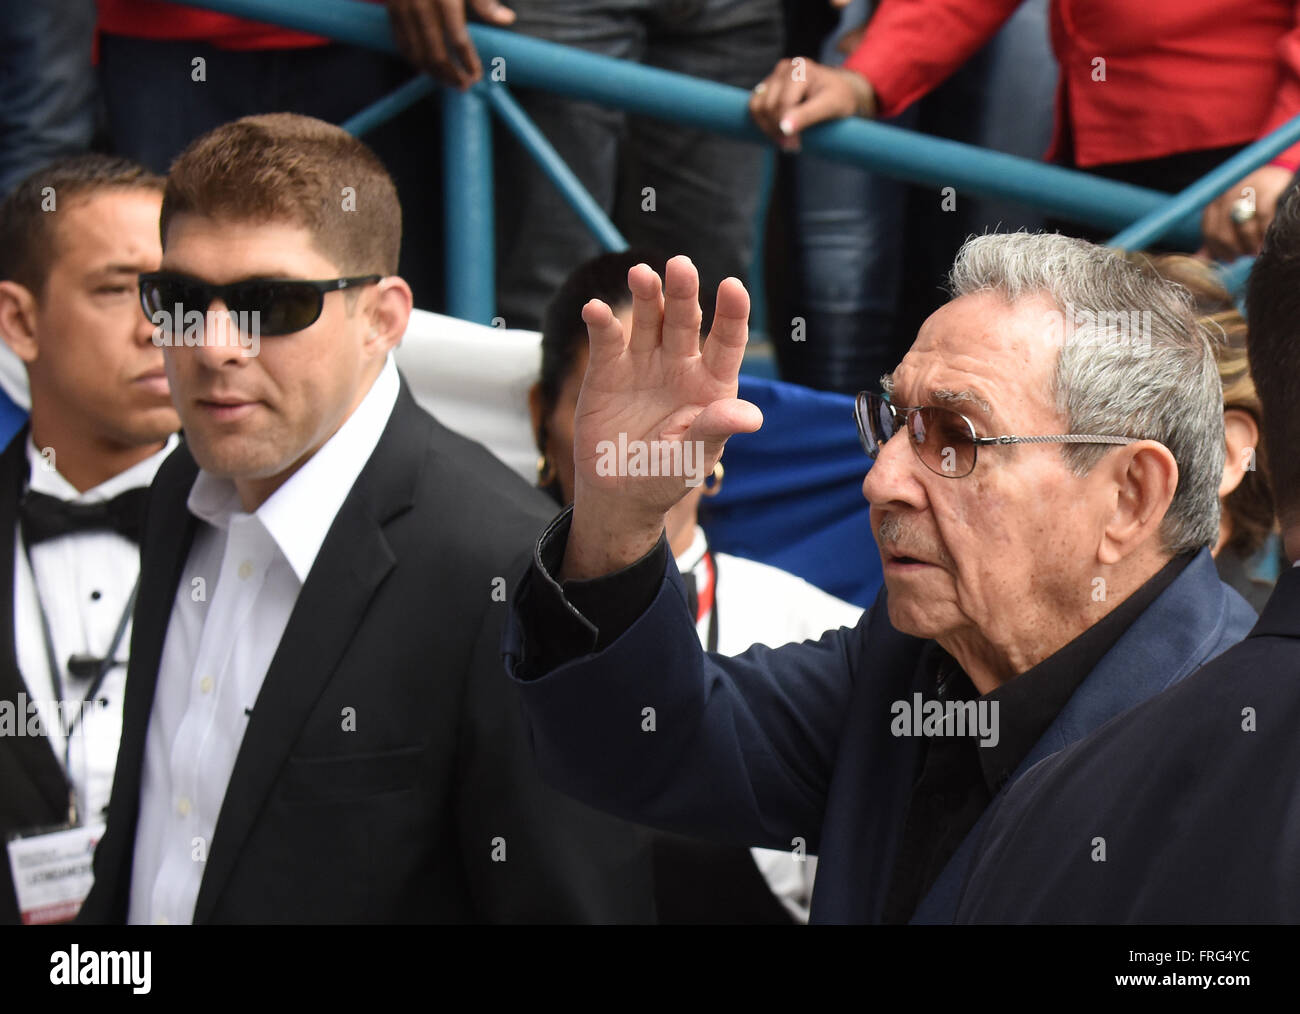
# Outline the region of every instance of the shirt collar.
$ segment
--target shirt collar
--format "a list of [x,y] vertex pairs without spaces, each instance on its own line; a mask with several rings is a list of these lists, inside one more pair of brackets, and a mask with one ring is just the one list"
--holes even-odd
[[149,486],[162,463],[178,444],[178,434],[171,434],[162,449],[96,486],[81,493],[57,471],[57,455],[54,460],[56,467],[52,469],[47,466],[46,459],[29,436],[26,449],[29,467],[29,489],[66,501],[88,503],[107,501],[127,490]]
[[680,573],[684,575],[693,571],[703,558],[707,550],[707,540],[703,529],[697,524],[695,528],[692,543],[681,555],[675,558],[675,562]]
[[[1195,551],[1174,556],[1148,580],[1101,619],[1038,664],[988,693],[983,699],[998,702],[998,743],[975,749],[989,792],[995,794],[1048,730],[1074,694],[1120,638],[1196,557]],[[937,678],[957,678],[962,686],[955,695],[967,700],[978,696],[966,675],[949,654],[935,644],[934,672]]]
[[[391,354],[367,394],[338,430],[254,512],[300,581],[304,583],[325,538],[350,490],[378,443],[395,406],[400,387],[399,376]],[[233,518],[243,513],[233,480],[214,476],[200,469],[186,503],[191,513],[216,528],[227,529]]]

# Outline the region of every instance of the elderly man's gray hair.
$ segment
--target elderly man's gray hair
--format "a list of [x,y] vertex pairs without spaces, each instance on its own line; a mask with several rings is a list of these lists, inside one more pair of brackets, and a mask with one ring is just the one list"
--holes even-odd
[[[1128,436],[1159,441],[1170,450],[1180,470],[1177,488],[1161,530],[1166,550],[1174,554],[1216,543],[1219,531],[1219,488],[1225,455],[1222,391],[1211,335],[1197,323],[1190,294],[1182,287],[1124,259],[1115,251],[1064,235],[1019,233],[971,237],[960,249],[948,278],[953,297],[991,290],[1011,301],[1034,295],[1048,296],[1062,313],[1064,345],[1057,366],[1052,397],[1073,433]],[[1112,447],[1063,444],[1062,451],[1075,474],[1085,475]]]

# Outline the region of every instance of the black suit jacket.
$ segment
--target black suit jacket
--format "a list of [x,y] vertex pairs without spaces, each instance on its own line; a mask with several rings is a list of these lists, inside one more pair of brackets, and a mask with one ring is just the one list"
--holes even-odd
[[[0,735],[0,842],[6,841],[11,833],[58,825],[68,820],[69,786],[47,736]],[[28,479],[29,465],[26,453],[29,429],[24,425],[0,455],[0,701],[9,702],[16,712],[15,720],[26,727],[26,712],[19,694],[31,697],[18,667],[14,621],[15,543],[18,505]],[[0,924],[15,924],[20,921],[8,861],[4,855],[0,881]]]
[[[654,918],[647,833],[574,803],[543,784],[534,769],[514,688],[503,672],[498,645],[508,591],[552,505],[479,445],[448,431],[415,404],[404,382],[381,440],[342,505],[303,586],[251,714],[209,847],[194,914],[195,923],[507,922],[648,921]],[[127,918],[145,746],[163,642],[178,585],[198,524],[185,505],[198,468],[183,444],[160,468],[150,495],[119,757],[106,832],[95,856],[96,883],[80,914],[85,922],[122,922]],[[348,714],[355,715],[355,731],[343,729]]]
[[1033,768],[1010,790],[994,810],[958,909],[958,922],[1109,923],[1300,923],[1300,570],[1289,568],[1282,575],[1250,635],[1177,685],[1116,718],[1089,737]]

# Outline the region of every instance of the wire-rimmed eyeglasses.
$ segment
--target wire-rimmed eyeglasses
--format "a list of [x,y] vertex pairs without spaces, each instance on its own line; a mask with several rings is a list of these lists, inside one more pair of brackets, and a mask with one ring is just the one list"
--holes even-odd
[[918,458],[929,470],[943,477],[958,478],[969,475],[974,470],[978,447],[1028,443],[1060,443],[1125,445],[1138,441],[1135,437],[1080,434],[1037,436],[1000,435],[979,437],[970,419],[955,410],[940,406],[903,407],[894,405],[881,395],[864,391],[856,395],[854,413],[862,445],[869,456],[875,460],[882,446],[904,426],[909,432],[911,445]]

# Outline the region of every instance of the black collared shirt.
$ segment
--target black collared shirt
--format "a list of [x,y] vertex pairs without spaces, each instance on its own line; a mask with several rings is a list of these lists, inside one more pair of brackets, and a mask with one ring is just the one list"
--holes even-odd
[[[997,742],[983,747],[977,737],[938,736],[924,739],[924,758],[913,788],[883,914],[886,923],[906,923],[993,798],[1051,725],[1075,691],[1134,622],[1192,561],[1193,551],[1175,557],[1099,621],[1038,664],[982,697],[997,704]],[[932,641],[921,664],[933,668],[936,700],[980,700],[972,681],[951,656]]]
[[[997,703],[998,737],[995,745],[981,746],[976,729],[971,736],[926,737],[883,914],[884,922],[906,922],[995,795],[1053,722],[1072,695],[1115,643],[1196,556],[1192,551],[1173,558],[1137,590],[1087,630],[1030,669],[985,695],[985,700]],[[526,678],[543,674],[572,659],[603,650],[631,626],[657,596],[670,552],[663,536],[650,553],[621,571],[588,581],[533,581],[529,593],[519,603],[526,635],[533,643],[521,674]],[[933,693],[927,700],[979,700],[974,684],[951,656],[932,641],[920,663],[933,673]],[[559,572],[570,514],[566,512],[555,521],[539,543],[535,564],[549,578]]]

